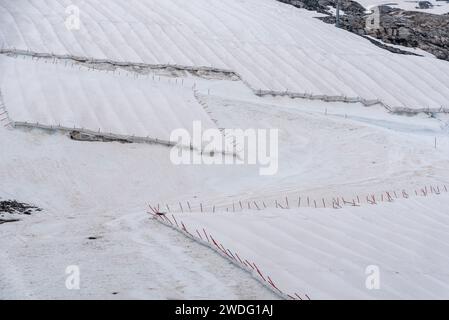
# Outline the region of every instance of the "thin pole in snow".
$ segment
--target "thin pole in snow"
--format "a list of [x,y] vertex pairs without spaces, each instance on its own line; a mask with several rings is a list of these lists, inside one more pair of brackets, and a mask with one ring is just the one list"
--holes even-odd
[[337,0],[336,7],[336,27],[339,28],[340,26],[340,0]]

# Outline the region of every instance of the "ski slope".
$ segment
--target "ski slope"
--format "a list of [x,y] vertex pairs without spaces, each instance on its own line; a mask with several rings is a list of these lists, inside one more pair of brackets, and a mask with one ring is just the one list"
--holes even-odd
[[168,141],[173,130],[181,128],[191,131],[193,121],[201,121],[204,128],[217,128],[202,106],[198,104],[189,85],[169,83],[167,78],[163,79],[149,75],[137,77],[133,74],[125,71],[119,72],[93,71],[81,66],[61,63],[53,64],[46,60],[34,61],[30,58],[20,59],[0,55],[0,85],[4,102],[10,118],[14,122],[37,123],[53,127],[82,128],[96,132],[109,133],[126,136],[148,137],[162,139]]
[[[44,208],[40,214],[29,216],[16,216],[21,222],[1,224],[0,237],[3,246],[0,252],[0,299],[223,299],[275,299],[279,298],[245,273],[207,249],[151,221],[145,212],[147,199],[170,197],[194,191],[198,188],[213,189],[213,176],[235,180],[248,170],[233,167],[174,166],[169,159],[170,149],[160,145],[81,142],[68,139],[65,135],[34,130],[9,130],[0,125],[0,199],[25,199]],[[67,277],[66,268],[72,265],[80,266],[80,290],[67,290],[65,283]]]
[[[181,198],[197,202],[207,200],[229,203],[246,197],[254,199],[281,198],[288,192],[314,195],[363,192],[418,185],[428,181],[449,182],[448,161],[449,139],[440,119],[423,116],[405,117],[389,114],[381,107],[364,108],[359,104],[327,103],[316,101],[256,97],[237,81],[198,81],[198,88],[215,119],[225,127],[280,128],[280,172],[273,177],[259,177],[257,168],[249,166],[174,166],[169,159],[170,149],[157,145],[75,142],[58,133],[0,129],[0,197],[27,201],[44,209],[41,214],[23,218],[20,222],[2,225],[1,236],[5,239],[0,257],[0,298],[138,298],[174,299],[191,298],[269,299],[276,298],[252,280],[248,274],[237,270],[224,260],[182,236],[152,222],[145,211],[149,202],[174,203]],[[65,267],[75,264],[81,265],[82,291],[65,290]],[[247,257],[253,260],[277,282],[282,281],[276,272],[286,270],[274,268],[254,254],[251,248]],[[295,291],[301,289],[315,300],[322,283],[314,287],[298,287],[298,282],[293,282]],[[346,282],[347,296],[357,293]],[[226,240],[221,229],[215,232],[220,241]],[[438,150],[433,147],[433,135],[438,135]],[[250,219],[249,231],[259,223],[254,219]],[[260,219],[261,224],[275,219]],[[274,246],[278,246],[277,238],[273,237]],[[93,241],[86,239],[92,236],[99,238]],[[318,278],[328,275],[323,271]],[[228,213],[227,218],[238,217]],[[328,277],[336,279],[331,271]],[[335,215],[342,211],[330,211]]]
[[[176,0],[159,1],[155,0],[136,0],[125,3],[118,0],[69,1],[55,0],[39,3],[28,0],[0,1],[0,43],[2,48],[28,50],[35,52],[62,54],[113,60],[189,66],[205,66],[235,71],[255,90],[287,91],[296,93],[380,100],[389,107],[422,108],[441,108],[449,103],[449,67],[446,62],[423,57],[397,55],[378,48],[366,40],[313,18],[316,13],[296,9],[273,0],[249,0],[245,1],[197,0],[188,1]],[[64,27],[67,6],[72,3],[80,7],[81,30],[69,30]]]
[[[204,227],[224,245],[258,264],[285,292],[307,294],[311,299],[374,298],[449,298],[448,257],[448,194],[427,198],[417,198],[374,206],[336,210],[308,208],[200,214],[197,208],[228,208],[239,201],[274,201],[304,194],[316,199],[398,190],[431,184],[449,184],[449,118],[446,113],[394,115],[378,104],[366,109],[363,104],[255,95],[259,89],[382,100],[392,107],[437,109],[449,102],[449,64],[433,58],[396,55],[377,48],[368,41],[313,19],[316,14],[269,0],[162,0],[88,0],[0,0],[0,48],[63,55],[66,59],[41,59],[0,55],[0,91],[11,121],[37,122],[53,126],[80,127],[96,131],[165,139],[174,128],[191,128],[193,120],[201,120],[204,127],[279,129],[279,170],[276,175],[260,177],[257,165],[174,165],[170,159],[170,148],[158,145],[73,141],[59,131],[11,130],[0,124],[0,198],[27,202],[42,208],[42,212],[1,226],[0,277],[0,298],[70,299],[74,298],[209,299],[270,299],[278,297],[222,257],[147,217],[147,203],[175,206],[190,201],[194,213],[174,213],[191,230]],[[70,56],[125,62],[225,69],[238,73],[242,82],[167,71],[161,78],[137,72],[86,69],[86,65],[70,62]],[[71,264],[81,266],[81,291],[65,289],[65,268]],[[69,31],[64,26],[67,6],[73,3],[81,7],[81,29]],[[366,271],[368,265],[380,266],[381,290],[366,290]]]
[[[288,294],[298,293],[307,294],[312,299],[447,299],[449,295],[449,258],[447,254],[449,247],[449,215],[445,209],[449,204],[449,194],[443,193],[436,196],[397,200],[396,202],[358,207],[345,207],[339,210],[306,208],[286,210],[274,209],[233,213],[193,213],[175,214],[175,218],[179,224],[184,223],[186,229],[201,242],[196,230],[201,231],[203,241],[206,241],[203,230],[227,249],[250,262],[256,262],[266,280],[268,274],[279,289]],[[380,286],[379,290],[366,288],[366,281],[371,272],[372,265],[379,268]]]
[[[238,300],[249,299],[278,299],[278,297],[249,276],[206,248],[191,241],[186,241],[185,237],[150,220],[137,209],[134,213],[123,209],[101,213],[97,210],[72,211],[64,210],[55,212],[47,209],[45,214],[14,224],[2,225],[0,237],[5,244],[0,252],[0,299],[89,299],[154,299],[169,300],[192,299],[221,299],[225,297]],[[75,265],[80,268],[80,290],[68,290],[65,285],[67,275],[65,271],[67,267]]]

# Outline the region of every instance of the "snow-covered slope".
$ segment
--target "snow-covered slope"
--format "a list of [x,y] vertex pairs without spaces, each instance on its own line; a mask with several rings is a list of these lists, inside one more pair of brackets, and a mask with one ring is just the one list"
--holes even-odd
[[[271,277],[278,288],[291,295],[296,292],[306,294],[313,299],[447,299],[449,295],[449,276],[447,272],[449,265],[449,216],[446,209],[449,204],[449,197],[447,192],[437,196],[398,200],[392,203],[363,206],[359,208],[349,207],[338,210],[305,208],[286,210],[264,210],[251,212],[227,213],[187,213],[175,215],[177,222],[184,224],[189,232],[201,240],[195,230],[201,231],[203,240],[206,241],[203,229],[219,243],[242,259],[257,263],[258,268]],[[365,285],[374,267],[379,269],[379,290],[371,289]]]
[[[263,199],[285,196],[288,192],[314,195],[335,194],[343,195],[422,184],[426,181],[449,181],[447,150],[449,143],[440,119],[421,116],[408,118],[388,114],[381,107],[365,108],[357,104],[352,105],[280,98],[257,98],[237,82],[205,81],[197,86],[213,115],[225,127],[280,127],[280,172],[272,177],[260,177],[256,168],[245,166],[174,166],[170,161],[168,148],[160,146],[110,143],[85,143],[71,140],[62,135],[0,128],[0,197],[26,201],[45,209],[42,213],[24,219],[20,222],[2,225],[2,236],[12,240],[5,241],[0,256],[0,294],[1,298],[22,297],[47,298],[272,298],[269,294],[256,285],[243,273],[237,272],[221,259],[217,259],[195,244],[148,221],[146,210],[148,203],[174,203],[181,198],[197,203],[212,198],[227,204],[244,198]],[[79,263],[82,274],[82,291],[67,291],[64,286],[66,266]],[[289,266],[273,268],[250,251],[248,257],[257,263],[277,281],[277,272],[284,273]],[[314,299],[318,289],[327,290],[320,279],[327,276],[335,279],[334,270],[320,273],[312,290],[304,285],[303,290]],[[273,220],[279,221],[284,217],[295,223],[283,212]],[[356,294],[345,282],[346,295]],[[434,135],[438,135],[438,149],[433,148]],[[222,229],[213,232],[222,242]],[[251,227],[259,225],[256,219],[251,219]],[[261,217],[261,225],[272,220]],[[334,255],[337,266],[341,252]],[[98,236],[98,240],[88,241],[89,236]],[[279,244],[275,236],[273,247]],[[209,87],[212,95],[206,95]]]
[[171,131],[182,127],[191,132],[193,121],[201,121],[204,128],[217,128],[203,108],[196,100],[191,87],[174,81],[170,84],[167,79],[148,75],[135,78],[135,75],[124,71],[120,72],[90,71],[84,67],[62,63],[52,64],[46,60],[37,61],[0,56],[0,86],[6,108],[12,121],[19,122],[39,123],[44,125],[83,128],[97,132],[162,139],[169,140]]
[[[242,168],[230,167],[224,168],[172,165],[169,157],[170,149],[157,145],[108,143],[88,143],[70,140],[66,136],[56,133],[50,134],[40,131],[9,130],[0,126],[0,199],[22,199],[39,206],[44,210],[32,216],[13,216],[23,221],[1,225],[0,234],[3,243],[0,252],[0,299],[219,299],[225,297],[231,299],[277,299],[274,295],[250,277],[210,251],[159,225],[150,221],[145,211],[148,199],[160,199],[193,191],[197,188],[213,189],[214,180],[209,177],[220,177],[235,180],[243,174]],[[67,275],[64,270],[71,265],[80,266],[80,290],[68,290],[65,285]]]
[[[73,212],[65,210],[49,212],[31,217],[25,222],[1,225],[1,237],[4,244],[0,253],[0,299],[160,299],[164,300],[199,299],[277,299],[278,297],[249,276],[206,248],[191,241],[186,241],[185,237],[151,221],[138,207],[134,213],[128,208],[117,209],[102,213],[97,210],[85,210]],[[80,269],[80,290],[68,290],[65,285],[66,277],[66,267],[77,265]]]
[[[164,138],[175,127],[190,127],[199,117],[203,124],[225,128],[279,129],[279,171],[273,176],[260,176],[257,165],[174,165],[170,159],[170,149],[160,145],[72,141],[59,131],[11,130],[0,125],[0,198],[26,202],[40,207],[44,211],[1,226],[2,248],[0,255],[0,298],[275,298],[272,293],[210,251],[148,218],[148,203],[159,204],[176,216],[175,207],[189,200],[193,213],[179,215],[189,228],[206,227],[223,244],[257,263],[286,292],[306,293],[312,298],[423,298],[448,296],[447,262],[447,196],[399,201],[393,204],[336,210],[304,208],[280,211],[273,209],[222,213],[240,200],[244,203],[293,199],[303,194],[312,198],[349,197],[432,184],[449,185],[449,115],[442,113],[392,114],[377,104],[365,109],[362,104],[254,95],[259,89],[379,98],[394,106],[437,108],[448,103],[448,63],[436,59],[396,55],[383,51],[362,38],[312,19],[314,14],[271,0],[165,0],[135,0],[127,2],[116,0],[68,1],[0,0],[0,47],[10,50],[19,49],[40,52],[159,65],[155,77],[121,67],[113,74],[110,67],[86,70],[87,63],[72,63],[69,57],[50,59],[0,55],[0,90],[12,120],[91,128],[97,130]],[[242,77],[221,77],[224,73],[173,72],[161,63],[234,70]],[[68,31],[64,26],[65,8],[73,3],[81,7],[81,30]],[[364,289],[366,265],[379,265],[381,273],[381,292]],[[71,264],[81,266],[81,291],[65,289],[65,268]],[[199,207],[208,211],[215,204],[216,214],[198,214]]]
[[[125,3],[118,0],[69,1],[55,0],[38,3],[28,0],[0,1],[0,46],[9,49],[14,48],[41,52],[156,64],[173,64],[189,66],[209,66],[236,71],[254,89],[297,92],[318,95],[360,97],[367,99],[379,99],[389,106],[414,108],[419,107],[439,108],[448,104],[449,96],[449,66],[446,62],[428,58],[396,55],[376,47],[367,40],[314,19],[314,13],[303,10],[292,10],[292,7],[273,0],[249,0],[245,1],[197,0],[188,1],[176,0],[159,1],[155,0],[136,0]],[[67,30],[64,25],[66,17],[65,9],[72,3],[80,8],[81,30]]]

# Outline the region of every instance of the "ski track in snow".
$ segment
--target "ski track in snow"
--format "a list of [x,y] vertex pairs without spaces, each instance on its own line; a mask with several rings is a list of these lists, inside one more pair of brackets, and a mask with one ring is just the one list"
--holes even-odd
[[[202,83],[198,85],[208,108],[225,127],[266,127],[277,126],[281,128],[280,143],[281,161],[279,174],[268,178],[261,184],[256,168],[245,166],[216,167],[190,166],[177,167],[169,163],[169,149],[159,146],[110,143],[84,143],[70,140],[59,134],[50,134],[37,131],[0,130],[0,143],[5,152],[0,153],[0,178],[2,182],[0,193],[3,198],[24,199],[46,210],[19,223],[2,226],[2,237],[14,239],[5,243],[2,258],[2,296],[7,297],[88,297],[188,298],[221,297],[226,291],[226,297],[263,298],[273,296],[238,270],[233,282],[220,273],[223,261],[177,234],[170,232],[149,220],[144,209],[148,202],[183,198],[230,202],[246,197],[255,199],[284,196],[286,192],[308,192],[318,194],[340,192],[384,190],[405,184],[422,185],[428,181],[447,181],[447,139],[442,134],[439,149],[435,150],[422,132],[395,131],[404,122],[425,127],[434,134],[440,134],[440,121],[423,117],[406,118],[387,114],[382,108],[349,107],[345,104],[325,104],[328,114],[323,113],[323,103],[254,97],[234,82],[214,81],[208,84],[216,95],[203,95],[207,90]],[[66,265],[78,263],[82,268],[84,289],[78,292],[67,291],[64,286]],[[317,297],[328,289],[319,281],[311,292]],[[360,117],[367,119],[387,119],[391,122],[388,128],[377,122],[358,121]],[[359,167],[349,164],[363,162],[368,157],[380,163]],[[164,265],[180,260],[179,271]],[[209,275],[198,288],[198,276],[204,272]],[[360,143],[353,144],[353,130],[359,131]],[[229,92],[238,93],[239,100],[229,99]],[[248,257],[259,263],[257,255],[248,251]],[[309,295],[308,284],[299,285]],[[99,236],[99,240],[86,240],[90,236]],[[165,279],[160,272],[160,267],[166,271]],[[227,235],[217,229],[217,236]],[[211,290],[211,295],[205,295],[204,290]],[[214,282],[214,290],[207,285]],[[122,292],[115,297],[111,292]]]
[[[232,299],[276,299],[277,297],[243,272],[207,249],[160,225],[140,212],[133,214],[124,214],[122,210],[105,214],[96,212],[68,213],[45,213],[41,216],[32,217],[24,224],[2,228],[1,242],[8,242],[8,247],[1,251],[0,298],[39,299],[134,299],[219,299],[225,297]],[[65,286],[66,277],[65,270],[68,265],[77,265],[80,269],[80,290],[68,290]],[[97,240],[88,240],[93,236]]]
[[[0,144],[2,148],[0,155],[0,198],[5,199],[28,199],[30,203],[42,205],[43,211],[30,217],[25,217],[19,222],[2,225],[1,236],[3,245],[0,264],[0,298],[47,298],[51,299],[74,298],[205,299],[226,297],[232,299],[277,299],[275,295],[243,272],[200,245],[188,241],[176,232],[169,232],[149,218],[145,211],[147,199],[160,197],[192,190],[209,176],[215,176],[227,170],[212,168],[177,167],[169,163],[169,149],[161,146],[109,143],[85,143],[72,141],[63,135],[32,131],[10,130],[0,127]],[[81,269],[81,290],[70,291],[65,288],[65,268],[70,265],[79,265]],[[99,237],[88,241],[87,237]],[[230,175],[234,169],[228,168]]]

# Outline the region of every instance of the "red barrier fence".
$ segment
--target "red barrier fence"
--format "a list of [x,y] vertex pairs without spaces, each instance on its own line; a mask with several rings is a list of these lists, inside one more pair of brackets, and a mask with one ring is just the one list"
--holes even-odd
[[346,206],[376,205],[383,202],[392,202],[397,199],[410,199],[412,196],[417,197],[421,196],[426,197],[430,195],[438,195],[442,193],[447,193],[449,188],[445,185],[427,185],[427,186],[416,188],[411,191],[405,189],[393,191],[386,191],[379,193],[360,194],[350,197],[338,196],[330,198],[323,197],[315,198],[300,195],[296,196],[288,195],[279,196],[278,198],[259,200],[250,199],[244,200],[236,200],[231,203],[224,204],[212,203],[211,201],[205,202],[200,201],[194,204],[189,201],[179,201],[177,204],[165,205],[156,204],[158,209],[163,208],[164,213],[173,213],[196,212],[208,213],[225,212],[240,212],[246,210],[263,210],[269,208],[285,209],[304,208],[328,208],[339,209]]
[[[304,293],[300,294],[296,292],[289,294],[282,291],[275,283],[270,276],[265,273],[257,266],[255,262],[251,262],[244,258],[234,250],[234,252],[224,246],[219,240],[204,228],[201,231],[197,229],[191,232],[183,221],[178,222],[175,216],[172,213],[170,218],[168,214],[160,211],[160,207],[152,207],[150,204],[148,213],[152,215],[153,218],[161,223],[174,229],[182,233],[191,239],[204,245],[212,249],[233,263],[251,274],[260,282],[282,298],[296,300],[310,300],[310,296]],[[202,232],[204,236],[201,235]]]

